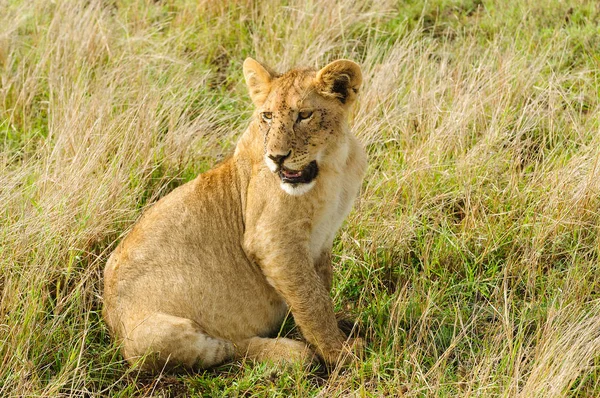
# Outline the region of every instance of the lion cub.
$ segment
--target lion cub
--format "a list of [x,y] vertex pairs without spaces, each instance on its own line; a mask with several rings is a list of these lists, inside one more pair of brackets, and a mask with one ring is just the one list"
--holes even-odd
[[[335,364],[349,344],[337,324],[329,292],[332,284],[331,248],[335,233],[348,213],[359,190],[366,167],[366,153],[350,131],[347,122],[348,110],[355,100],[362,81],[360,66],[350,60],[337,60],[320,70],[296,69],[280,74],[248,57],[243,64],[244,76],[256,109],[249,126],[238,142],[233,156],[215,168],[176,189],[149,208],[109,258],[105,270],[104,293],[104,316],[113,336],[121,344],[123,356],[132,364],[144,356],[143,368],[154,372],[174,364],[196,369],[210,367],[234,358],[309,363],[316,352],[326,363]],[[289,309],[308,344],[285,338],[274,339]]]

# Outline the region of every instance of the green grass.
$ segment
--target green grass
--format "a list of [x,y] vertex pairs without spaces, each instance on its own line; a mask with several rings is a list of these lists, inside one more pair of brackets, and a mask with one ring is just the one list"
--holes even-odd
[[[197,2],[190,0],[151,1],[129,0],[75,2],[21,1],[0,2],[0,373],[0,396],[300,396],[411,396],[593,397],[600,396],[600,8],[593,0],[519,1],[458,0],[342,2],[260,1]],[[353,127],[369,153],[369,168],[359,200],[334,244],[336,309],[357,318],[369,340],[362,360],[332,372],[235,362],[203,373],[148,377],[125,365],[101,318],[102,271],[109,253],[149,204],[230,154],[252,111],[240,65],[250,55],[282,71],[296,65],[321,66],[341,56],[358,61],[364,70],[364,86],[353,116]]]

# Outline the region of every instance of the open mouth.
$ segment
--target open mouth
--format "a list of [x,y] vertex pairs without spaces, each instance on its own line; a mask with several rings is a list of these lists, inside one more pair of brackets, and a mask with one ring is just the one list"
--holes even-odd
[[316,161],[311,161],[305,168],[301,170],[292,170],[282,166],[279,171],[279,175],[283,183],[297,184],[308,183],[315,179],[318,173],[318,167]]

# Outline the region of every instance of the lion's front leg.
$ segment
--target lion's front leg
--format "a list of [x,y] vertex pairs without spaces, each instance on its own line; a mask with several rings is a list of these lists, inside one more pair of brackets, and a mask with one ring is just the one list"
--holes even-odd
[[[323,251],[315,263],[315,269],[323,284],[323,285],[328,292],[331,292],[332,287],[333,275],[332,256],[331,251]],[[343,332],[346,337],[352,337],[354,338],[362,335],[354,319],[349,317],[350,315],[342,313],[336,315],[338,328]]]
[[289,306],[296,322],[305,338],[314,348],[318,355],[330,364],[335,364],[344,348],[345,336],[338,327],[334,312],[333,303],[326,285],[330,286],[330,278],[325,282],[318,274],[308,249],[308,240],[299,235],[298,230],[288,230],[284,228],[271,235],[267,228],[259,228],[264,232],[260,235],[251,233],[246,236],[245,249],[251,258],[259,265],[267,280],[283,298]]
[[332,258],[330,251],[323,251],[315,263],[315,269],[323,284],[327,292],[331,292],[332,286],[333,277]]
[[329,364],[336,364],[343,349],[346,337],[338,327],[331,298],[328,291],[317,273],[308,253],[297,251],[293,253],[287,252],[285,253],[272,253],[261,261],[261,266],[268,281],[285,300],[290,308],[296,322],[306,339],[315,349],[318,354]]

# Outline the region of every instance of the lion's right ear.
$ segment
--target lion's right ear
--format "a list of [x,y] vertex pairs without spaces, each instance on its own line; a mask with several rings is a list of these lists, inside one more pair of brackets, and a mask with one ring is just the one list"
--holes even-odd
[[267,67],[261,64],[255,60],[249,57],[243,62],[243,72],[247,86],[248,86],[250,96],[252,100],[257,107],[262,105],[266,99],[271,89],[272,80],[278,75]]

